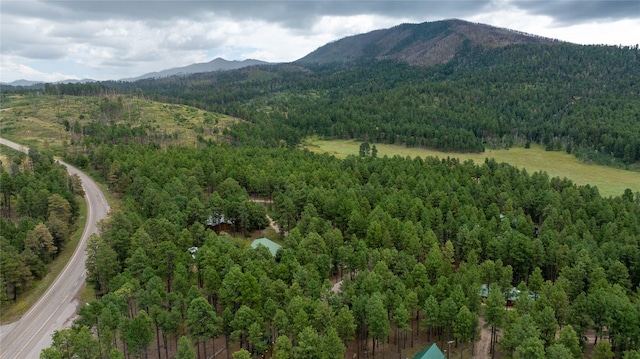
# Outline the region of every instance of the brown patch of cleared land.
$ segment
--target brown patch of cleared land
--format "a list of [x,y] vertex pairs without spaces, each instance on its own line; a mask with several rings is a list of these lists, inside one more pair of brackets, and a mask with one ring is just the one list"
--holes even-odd
[[6,110],[0,111],[0,134],[9,139],[13,139],[30,146],[35,146],[59,150],[72,141],[72,133],[66,130],[64,124],[67,120],[72,128],[76,120],[82,126],[92,122],[127,124],[133,127],[143,126],[148,129],[150,137],[163,137],[167,143],[175,145],[192,145],[196,143],[198,135],[205,139],[217,141],[221,140],[223,129],[240,120],[226,115],[204,111],[191,106],[161,103],[130,95],[107,96],[108,100],[116,103],[121,96],[123,108],[115,120],[105,118],[100,109],[100,102],[105,97],[91,96],[75,96],[27,95],[16,95],[4,99],[2,105]]
[[[498,162],[508,163],[518,168],[524,168],[530,173],[541,171],[548,173],[550,177],[566,178],[579,185],[590,185],[598,187],[600,194],[605,197],[612,196],[619,196],[628,188],[634,192],[640,192],[640,172],[627,171],[606,166],[592,165],[582,162],[572,155],[557,151],[546,151],[540,146],[532,145],[530,149],[520,148],[514,148],[502,150],[488,150],[483,153],[465,153],[443,152],[422,148],[409,148],[399,145],[375,144],[378,151],[378,157],[398,155],[404,157],[408,156],[412,157],[419,156],[423,157],[458,158],[462,161],[471,160],[478,164],[482,164],[488,158],[493,158]],[[343,140],[321,140],[317,138],[308,138],[303,142],[302,147],[317,153],[327,153],[342,158],[351,155],[358,155],[361,141]]]

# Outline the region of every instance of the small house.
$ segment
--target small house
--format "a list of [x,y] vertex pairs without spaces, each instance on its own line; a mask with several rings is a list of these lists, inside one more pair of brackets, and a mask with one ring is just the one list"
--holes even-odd
[[[512,287],[509,291],[508,296],[506,300],[506,306],[513,306],[514,304],[519,298],[521,294],[521,291],[515,287]],[[479,294],[483,299],[487,298],[489,294],[489,287],[484,283],[481,287]],[[534,293],[529,293],[528,297],[532,300],[536,300],[538,296]]]
[[434,343],[430,345],[430,346],[423,350],[413,357],[413,359],[445,359],[445,357],[441,350],[438,347],[436,343]]
[[232,233],[234,229],[233,222],[225,218],[224,215],[218,214],[210,215],[205,222],[207,228],[216,232],[216,234],[220,234],[222,232]]

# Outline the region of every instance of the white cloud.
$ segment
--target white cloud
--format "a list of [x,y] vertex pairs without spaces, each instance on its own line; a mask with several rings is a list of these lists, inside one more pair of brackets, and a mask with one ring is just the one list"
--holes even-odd
[[545,36],[540,31],[550,26],[553,21],[549,16],[543,15],[532,15],[527,13],[523,10],[517,8],[506,2],[501,2],[498,7],[492,11],[480,14],[467,18],[469,21],[487,24],[494,26],[516,30],[536,35]]
[[574,25],[561,28],[551,28],[539,29],[539,33],[548,36],[555,36],[561,39],[579,44],[602,44],[632,46],[640,43],[640,21],[628,19],[606,23],[606,28],[602,23],[596,22],[592,22]]
[[27,65],[15,61],[15,59],[9,59],[2,55],[0,70],[0,82],[10,82],[21,79],[32,80],[37,80],[47,82],[54,82],[69,79],[79,79],[75,74],[67,74],[60,72],[47,72],[39,71]]
[[630,19],[614,21],[593,21],[577,24],[559,24],[550,15],[539,15],[531,14],[506,2],[501,2],[499,9],[470,17],[466,20],[522,31],[527,33],[561,40],[579,44],[635,45],[639,43],[640,21],[630,20]]
[[390,18],[378,15],[357,15],[355,16],[325,16],[311,29],[314,33],[332,37],[334,39],[339,39],[347,36],[365,33],[375,30],[392,27],[401,23],[410,21],[409,19],[403,18]]
[[228,20],[221,23],[225,40],[223,50],[217,55],[232,60],[241,60],[247,58],[252,58],[272,62],[288,62],[295,61],[329,42],[337,40],[346,36],[359,34],[382,28],[392,27],[398,24],[398,19],[387,18],[375,15],[358,15],[356,16],[323,16],[310,30],[289,29],[283,28],[279,25],[260,21],[246,22],[236,22]]

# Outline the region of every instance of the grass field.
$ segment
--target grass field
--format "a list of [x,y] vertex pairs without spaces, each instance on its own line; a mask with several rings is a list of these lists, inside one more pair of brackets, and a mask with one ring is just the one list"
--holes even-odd
[[[532,145],[530,149],[520,148],[513,148],[506,150],[488,150],[483,153],[476,154],[443,152],[421,148],[409,148],[397,145],[375,144],[378,151],[378,157],[399,155],[404,157],[408,156],[437,157],[441,158],[452,157],[458,158],[462,161],[471,160],[478,164],[484,163],[486,158],[493,158],[498,162],[505,162],[519,168],[525,168],[530,173],[541,171],[547,172],[551,177],[567,178],[579,185],[589,184],[597,187],[604,197],[621,195],[627,187],[634,192],[640,192],[640,172],[634,172],[617,169],[610,167],[586,164],[580,161],[575,157],[564,152],[545,151],[541,146]],[[303,148],[319,153],[328,153],[340,158],[350,155],[358,155],[361,142],[348,140],[321,140],[317,138],[309,138],[303,142]]]
[[71,126],[77,121],[82,126],[95,121],[123,124],[127,124],[133,127],[143,126],[147,128],[150,136],[160,136],[166,139],[166,143],[176,145],[194,145],[198,136],[208,139],[218,140],[224,129],[239,120],[230,116],[205,111],[185,105],[160,103],[133,96],[110,96],[108,101],[122,103],[122,110],[115,121],[105,119],[100,109],[100,101],[106,101],[104,97],[90,96],[84,97],[66,96],[60,97],[47,95],[35,96],[31,95],[27,96],[16,95],[5,99],[1,105],[4,110],[0,112],[0,132],[3,137],[21,142],[26,145],[52,149],[58,151],[72,141],[72,133],[66,130],[64,124],[66,120]]

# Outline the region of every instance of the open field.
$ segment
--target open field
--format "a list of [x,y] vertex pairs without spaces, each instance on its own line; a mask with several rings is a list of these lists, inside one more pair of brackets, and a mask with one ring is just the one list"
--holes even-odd
[[[520,148],[513,148],[506,150],[488,150],[482,154],[443,152],[421,148],[409,148],[399,145],[375,144],[378,151],[378,157],[399,155],[404,157],[408,156],[437,157],[441,158],[452,157],[458,158],[462,161],[471,160],[478,164],[483,163],[486,158],[493,158],[498,162],[505,162],[519,168],[524,168],[530,173],[541,171],[547,172],[551,177],[567,178],[579,185],[589,184],[598,187],[600,194],[606,197],[621,195],[627,187],[634,192],[640,192],[640,172],[634,172],[617,169],[610,167],[586,164],[580,161],[575,157],[564,152],[545,151],[541,146],[532,145],[530,149]],[[303,148],[319,153],[328,153],[340,157],[351,155],[358,155],[361,142],[348,140],[322,140],[315,138],[309,138],[303,144]]]
[[[17,140],[26,145],[59,150],[81,137],[82,127],[92,122],[100,122],[104,124],[124,124],[134,127],[144,127],[151,138],[163,138],[168,143],[179,145],[194,145],[198,136],[208,139],[219,140],[224,129],[239,120],[226,115],[208,112],[186,105],[160,103],[129,95],[115,96],[81,96],[17,95],[4,99],[1,105],[4,110],[0,111],[0,132],[5,138]],[[116,115],[109,116],[105,115],[104,109],[117,108]],[[77,121],[78,127],[73,131]]]

